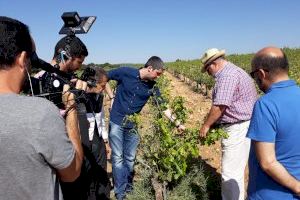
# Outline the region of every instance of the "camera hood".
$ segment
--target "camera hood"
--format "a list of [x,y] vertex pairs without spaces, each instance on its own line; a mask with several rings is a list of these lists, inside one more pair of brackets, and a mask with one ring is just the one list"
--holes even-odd
[[60,31],[59,30],[59,34],[73,35],[78,34],[83,34],[87,33],[96,19],[96,16],[90,16],[80,17],[77,12],[64,12],[61,17],[63,19],[64,23],[64,24]]

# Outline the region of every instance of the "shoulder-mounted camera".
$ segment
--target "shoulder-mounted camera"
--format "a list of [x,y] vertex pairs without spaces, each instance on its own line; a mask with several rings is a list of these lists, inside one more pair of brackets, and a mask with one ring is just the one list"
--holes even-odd
[[[72,73],[67,73],[59,70],[58,65],[54,66],[44,61],[37,56],[36,52],[33,52],[30,57],[32,68],[41,69],[47,72],[41,77],[37,78],[31,77],[29,81],[25,84],[24,91],[26,93],[45,97],[56,104],[59,108],[61,103],[61,93],[63,90],[63,85],[67,84],[71,85],[71,90],[76,93],[76,89],[72,88],[72,84],[70,80],[75,78],[80,79],[87,82],[90,88],[96,86],[95,80],[91,78],[95,72],[93,69],[89,68],[85,69],[81,77],[77,77]],[[75,34],[83,34],[87,33],[96,19],[95,16],[80,17],[77,12],[65,12],[61,17],[65,23],[59,32],[59,34],[67,34],[70,43]],[[69,59],[70,57],[68,43],[65,48],[60,51],[61,55],[60,59]],[[85,95],[80,94],[81,97]]]

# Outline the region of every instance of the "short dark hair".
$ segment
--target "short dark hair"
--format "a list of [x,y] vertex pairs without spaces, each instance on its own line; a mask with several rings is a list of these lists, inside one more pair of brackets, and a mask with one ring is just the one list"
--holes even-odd
[[270,74],[270,76],[276,75],[279,73],[283,72],[288,73],[289,67],[288,59],[287,58],[284,52],[281,50],[283,56],[275,56],[277,57],[267,54],[259,55],[254,57],[251,64],[254,69],[263,69],[267,70]]
[[97,83],[102,82],[104,78],[107,79],[108,79],[108,76],[106,71],[101,67],[93,67],[93,69],[94,69],[96,73],[95,72],[95,77],[94,77]]
[[55,58],[60,54],[62,50],[67,51],[68,54],[73,58],[78,58],[82,56],[88,56],[88,51],[85,45],[78,37],[74,36],[66,36],[64,37],[58,41],[55,47],[54,54],[54,58]]
[[147,68],[148,66],[152,66],[154,70],[155,69],[164,69],[164,64],[160,57],[156,56],[151,56],[153,57],[150,57],[144,66],[144,68]]
[[33,51],[33,45],[28,26],[17,20],[8,17],[2,16],[0,16],[0,69],[6,69],[12,66],[12,65],[15,61],[16,57],[23,51],[28,52],[28,58]]
[[[108,76],[106,71],[101,67],[93,66],[91,66],[84,69],[83,74],[89,74],[84,78],[91,79],[92,79],[96,81],[96,83],[102,82],[104,78],[107,79],[108,79]],[[90,73],[92,68],[92,71],[93,69],[95,73]]]

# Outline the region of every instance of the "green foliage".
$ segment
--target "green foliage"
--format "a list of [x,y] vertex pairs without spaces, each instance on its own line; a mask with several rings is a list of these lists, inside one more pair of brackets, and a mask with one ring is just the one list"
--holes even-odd
[[[186,171],[190,160],[198,157],[199,153],[198,151],[196,135],[191,135],[196,132],[186,131],[180,134],[174,124],[164,117],[162,111],[166,109],[166,104],[157,104],[157,100],[153,98],[155,103],[151,105],[154,118],[154,122],[153,126],[155,134],[144,135],[143,144],[144,150],[143,154],[149,165],[153,169],[155,169],[155,176],[162,182],[175,183],[186,174]],[[181,122],[185,122],[187,117],[188,112],[184,105],[184,99],[181,97],[176,97],[173,101],[169,100],[168,89],[169,81],[162,76],[158,82],[160,90],[165,101],[169,102],[174,111],[175,114]]]
[[299,85],[300,85],[300,53],[300,49],[298,48],[293,49],[289,48],[285,48],[283,49],[288,59],[289,63],[289,67],[290,67],[289,71],[289,75],[292,79],[296,80]]
[[189,139],[191,137],[195,137],[188,134],[183,133],[179,135],[175,129],[174,131],[174,126],[167,120],[161,117],[157,122],[157,130],[161,133],[159,142],[160,148],[155,150],[154,156],[148,155],[150,159],[151,159],[158,170],[158,179],[162,181],[171,182],[177,181],[177,180],[185,175],[189,160],[193,158],[197,158],[199,153],[197,145],[197,141]]
[[[154,134],[147,134],[143,136],[143,140],[141,145],[143,150],[143,160],[147,161],[147,165],[149,165],[151,169],[154,169],[155,176],[162,182],[174,184],[178,183],[186,174],[186,173],[191,161],[199,156],[199,152],[197,144],[199,143],[199,130],[194,128],[192,129],[187,129],[180,133],[176,128],[174,123],[165,118],[162,112],[165,108],[165,105],[158,105],[154,103],[151,108],[154,118],[153,122]],[[162,95],[167,98],[170,106],[175,116],[181,123],[185,122],[188,116],[188,111],[184,105],[184,99],[181,97],[176,97],[171,101],[168,94],[169,90],[164,88],[170,84],[166,78],[162,77],[158,82]],[[207,138],[206,138],[201,141],[203,145],[210,145],[224,136],[225,139],[228,135],[220,129],[213,129]],[[154,97],[153,100],[157,102]]]
[[136,127],[133,128],[139,128],[136,126],[141,125],[141,118],[140,113],[135,113],[131,115],[126,115],[124,119],[125,119],[123,123],[123,125],[127,124],[128,123],[134,123],[132,124]]
[[[196,82],[201,85],[205,88],[210,89],[214,86],[214,82],[213,78],[206,73],[201,73],[201,69],[203,65],[201,64],[200,60],[192,60],[188,61],[176,60],[176,62],[172,62],[166,63],[167,69],[176,76],[182,75]],[[289,61],[290,68],[290,72],[289,74],[292,79],[296,80],[299,85],[300,83],[300,48],[283,48],[283,52],[284,51]],[[229,61],[242,68],[249,73],[251,70],[251,61],[254,55],[254,54],[234,54],[226,57]]]
[[109,71],[109,70],[117,68],[121,66],[121,64],[111,64],[109,63],[99,64],[90,63],[86,65],[82,65],[82,70],[83,70],[87,67],[100,67],[104,69]]
[[197,164],[192,167],[189,173],[187,173],[185,177],[181,179],[179,183],[173,189],[168,191],[167,194],[167,199],[170,200],[207,200],[209,199],[207,191],[207,179],[204,174],[204,169],[202,165],[203,164]]
[[166,107],[169,102],[170,94],[170,80],[165,76],[160,76],[157,81],[156,86],[157,87],[158,87],[161,93],[161,98],[162,96],[163,101],[165,101],[165,106],[164,104],[162,108],[163,110],[167,108],[168,107]]
[[129,193],[126,197],[126,199],[131,200],[154,200],[154,192],[152,188],[151,182],[151,178],[152,174],[151,171],[147,170],[143,170],[142,176],[139,180],[135,182],[133,191]]
[[210,129],[210,130],[205,138],[202,138],[200,139],[201,145],[205,145],[210,146],[210,145],[215,144],[215,142],[223,138],[227,139],[230,136],[223,130],[225,129],[219,128],[212,128],[214,129]]
[[184,105],[184,98],[180,96],[176,96],[178,97],[175,97],[171,104],[172,113],[175,115],[177,120],[184,124],[186,121],[188,114],[189,113],[187,108]]

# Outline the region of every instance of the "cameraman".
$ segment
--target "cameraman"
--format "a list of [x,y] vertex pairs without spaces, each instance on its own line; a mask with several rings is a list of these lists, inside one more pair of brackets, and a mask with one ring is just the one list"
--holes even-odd
[[[66,36],[58,41],[55,47],[53,58],[51,62],[51,65],[58,68],[61,71],[71,75],[76,71],[80,69],[85,59],[88,55],[88,51],[84,43],[77,37],[72,35],[70,36]],[[61,86],[56,88],[52,87],[52,93],[58,92],[50,96],[50,100],[54,102],[59,108],[63,109],[63,105],[61,101],[60,93],[62,90]],[[40,79],[44,88],[43,89],[47,86],[48,82],[48,77],[53,76],[53,75],[49,73],[42,70],[33,77]]]
[[[103,153],[100,155],[100,150],[105,150],[104,142],[100,143],[99,135],[96,133],[91,141],[89,137],[89,132],[90,124],[87,118],[87,111],[86,105],[90,95],[85,92],[81,94],[79,106],[78,107],[78,119],[82,144],[84,152],[84,160],[80,176],[74,183],[66,183],[62,182],[61,185],[64,198],[66,200],[81,199],[79,200],[96,199],[109,199],[110,183],[106,173],[106,158]],[[58,67],[60,71],[62,71],[68,74],[72,74],[81,68],[81,66],[85,58],[88,54],[88,51],[84,43],[76,36],[68,35],[59,40],[55,47],[54,55],[51,63],[54,67]],[[46,82],[47,77],[54,75],[47,72],[41,71],[34,77],[38,77],[42,82]],[[60,109],[65,110],[59,101],[59,96],[54,94],[51,98]],[[94,74],[99,77],[95,77],[97,81],[98,86],[102,80],[98,80],[100,77],[98,73]],[[57,92],[61,92],[61,88],[54,88],[53,93]],[[94,151],[99,150],[99,153]]]
[[66,115],[66,126],[63,119],[59,114],[58,110],[53,104],[46,100],[41,98],[23,96],[19,95],[22,89],[24,82],[29,75],[31,67],[30,57],[35,53],[35,45],[30,35],[28,27],[24,24],[16,20],[6,17],[0,16],[0,111],[0,161],[0,193],[1,199],[21,199],[25,200],[38,199],[62,199],[62,196],[57,176],[62,181],[68,182],[73,181],[79,176],[81,168],[83,155],[78,127],[77,116],[74,99],[74,95],[68,92],[68,88],[64,86],[64,91],[63,100],[68,111]]

